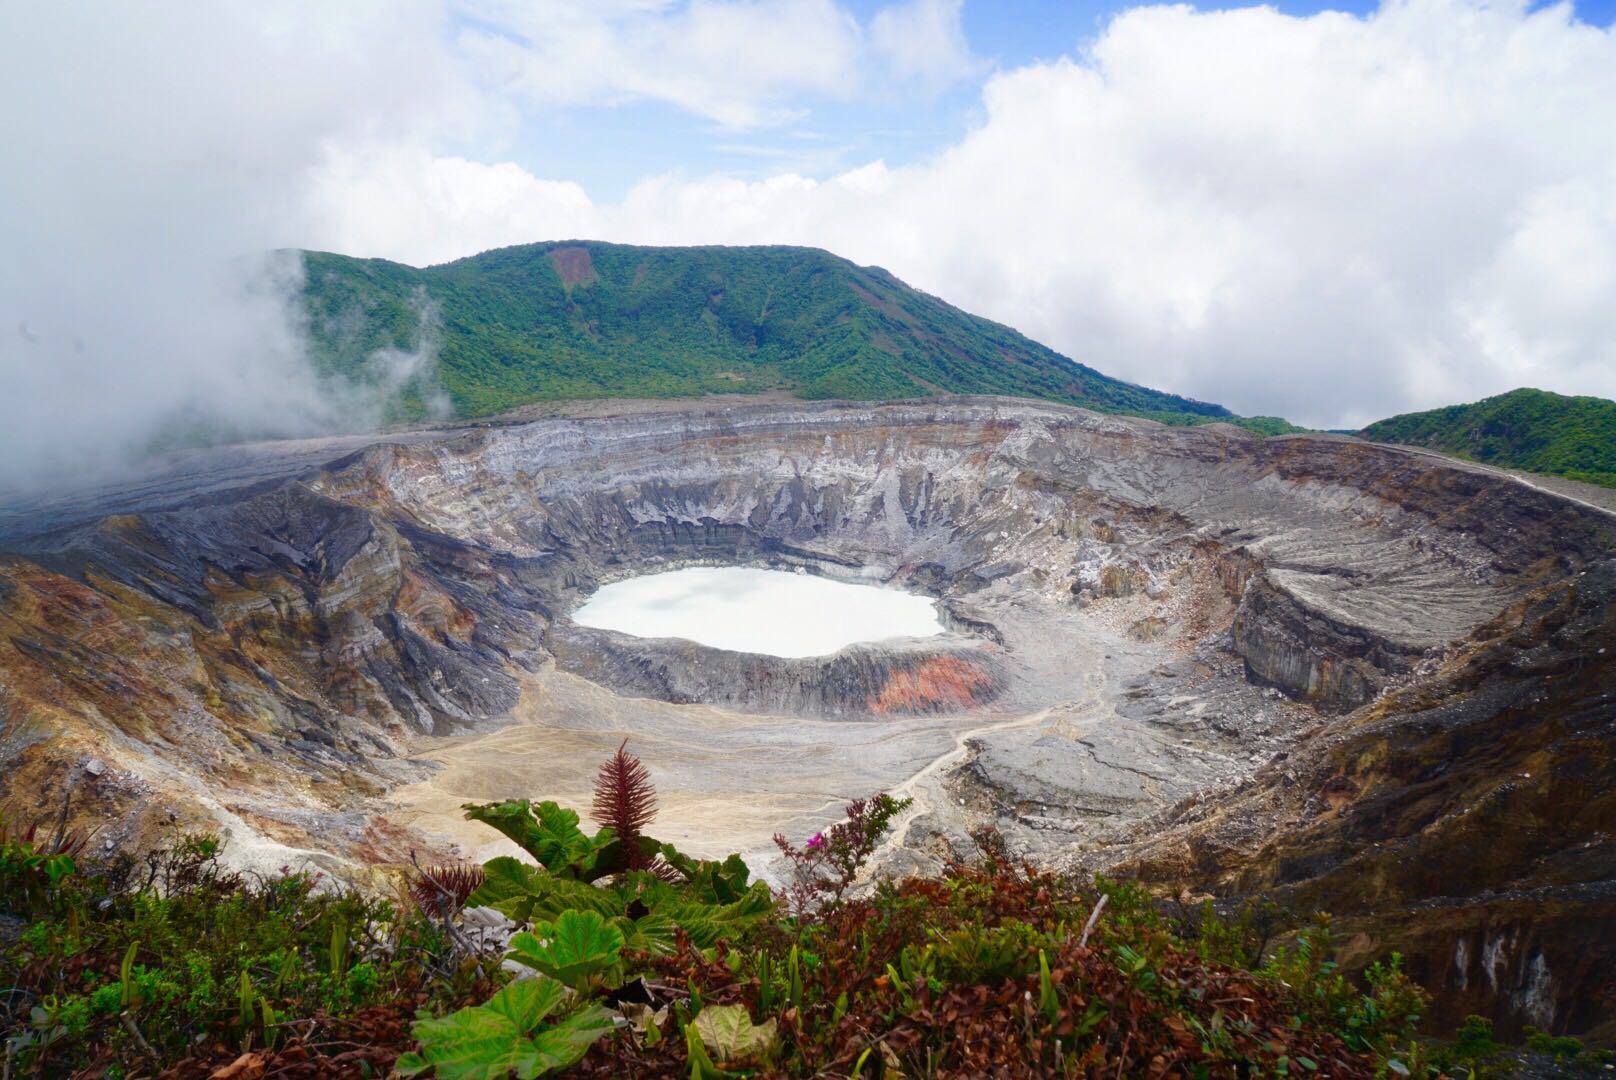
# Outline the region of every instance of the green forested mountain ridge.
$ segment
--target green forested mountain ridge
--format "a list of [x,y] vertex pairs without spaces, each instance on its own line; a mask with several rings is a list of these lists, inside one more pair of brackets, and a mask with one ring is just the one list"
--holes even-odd
[[1616,401],[1588,396],[1566,396],[1525,387],[1475,403],[1401,415],[1371,424],[1360,433],[1368,439],[1427,447],[1486,463],[1561,476],[1616,488]]
[[[508,247],[423,270],[384,260],[305,252],[305,291],[312,337],[328,374],[361,375],[378,348],[417,349],[425,326],[437,341],[436,380],[462,416],[486,415],[537,400],[598,397],[674,397],[716,392],[790,391],[803,398],[876,399],[958,392],[1028,396],[1185,423],[1234,418],[1222,407],[1125,383],[1070,360],[1005,326],[968,314],[873,267],[861,267],[821,250],[791,247],[646,247],[572,241]],[[405,387],[406,412],[421,409],[422,386]]]

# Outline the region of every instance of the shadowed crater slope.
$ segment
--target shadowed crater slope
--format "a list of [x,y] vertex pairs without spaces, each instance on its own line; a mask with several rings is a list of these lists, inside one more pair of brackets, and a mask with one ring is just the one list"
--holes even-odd
[[[1582,1029],[1609,1013],[1569,1003],[1612,971],[1609,951],[1561,952],[1575,912],[1611,926],[1612,736],[1611,516],[1491,471],[1323,435],[1261,438],[1222,424],[1183,429],[1052,405],[969,398],[894,404],[769,404],[536,422],[194,455],[123,490],[5,509],[10,534],[0,559],[0,785],[27,808],[96,820],[108,845],[141,840],[176,819],[230,830],[237,852],[275,865],[294,856],[348,866],[401,861],[413,845],[469,845],[451,825],[459,800],[572,791],[571,764],[628,735],[658,769],[670,831],[730,822],[714,841],[756,851],[772,832],[822,824],[845,796],[884,786],[916,797],[885,859],[920,868],[966,850],[968,829],[991,822],[1025,855],[1104,866],[1126,861],[1159,880],[1232,896],[1272,890],[1357,917],[1365,961],[1399,943],[1441,983],[1436,957],[1507,935],[1515,1017]],[[695,565],[785,569],[904,588],[939,602],[945,634],[853,645],[825,657],[787,659],[582,627],[568,617],[603,582]],[[1425,874],[1446,835],[1475,853],[1482,840],[1471,820],[1512,837],[1459,873]],[[1586,795],[1578,815],[1552,811],[1568,784]],[[1472,925],[1506,896],[1513,921]]]

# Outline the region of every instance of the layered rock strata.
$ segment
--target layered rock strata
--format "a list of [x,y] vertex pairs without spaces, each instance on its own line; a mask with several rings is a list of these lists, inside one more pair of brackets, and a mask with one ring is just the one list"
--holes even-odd
[[[422,840],[387,814],[384,793],[432,774],[418,740],[489,730],[578,674],[628,699],[797,719],[823,743],[826,719],[899,735],[905,722],[955,746],[880,757],[876,735],[849,782],[903,781],[926,805],[902,831],[906,859],[958,842],[968,824],[995,820],[1038,856],[1129,862],[1158,880],[1233,895],[1276,891],[1362,920],[1365,956],[1399,942],[1466,1009],[1491,971],[1523,1004],[1501,1008],[1572,1030],[1610,1012],[1572,1005],[1610,971],[1608,950],[1571,959],[1569,940],[1609,882],[1611,760],[1608,580],[1616,522],[1599,511],[1484,469],[1325,435],[1262,439],[1222,424],[1186,429],[1021,401],[959,399],[885,405],[776,404],[533,422],[200,454],[98,493],[62,493],[0,507],[0,783],[16,814],[55,813],[70,790],[72,816],[102,825],[104,843],[144,842],[170,824],[230,827],[274,854],[389,862]],[[856,646],[823,661],[785,661],[584,630],[566,617],[602,581],[692,563],[783,565],[896,584],[937,597],[951,615],[951,633],[925,644]],[[1501,933],[1511,960],[1478,962]],[[834,807],[831,782],[803,807]],[[788,759],[791,725],[768,736]],[[1129,835],[1145,819],[1160,835]]]

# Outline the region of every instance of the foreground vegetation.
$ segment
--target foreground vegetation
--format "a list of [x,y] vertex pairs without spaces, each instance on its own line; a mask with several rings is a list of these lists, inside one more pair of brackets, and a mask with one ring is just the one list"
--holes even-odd
[[[215,839],[186,837],[143,859],[90,860],[81,837],[31,831],[0,836],[0,1010],[6,1076],[263,1077],[433,1075],[451,1080],[558,1074],[607,1077],[1337,1076],[1485,1075],[1502,1052],[1480,1021],[1438,1056],[1411,1040],[1423,999],[1392,958],[1355,986],[1333,968],[1328,921],[1316,918],[1273,948],[1285,922],[1271,909],[1226,914],[1158,902],[1126,882],[1076,880],[1010,864],[992,832],[980,836],[981,858],[936,877],[858,887],[861,869],[903,804],[885,795],[850,805],[845,821],[799,845],[777,837],[792,879],[779,894],[750,878],[742,860],[696,861],[644,834],[656,808],[644,768],[623,749],[602,768],[593,813],[605,828],[588,834],[576,814],[549,802],[510,801],[467,810],[520,845],[534,861],[498,858],[481,867],[416,867],[393,898],[364,897],[299,871],[259,877],[224,870]],[[1570,1066],[1600,1063],[1567,1039],[1537,1047]]]
[[1586,396],[1570,397],[1533,389],[1520,389],[1480,402],[1397,416],[1372,424],[1361,433],[1367,438],[1434,449],[1481,462],[1616,487],[1616,401]]
[[1184,423],[1224,419],[1268,434],[1295,429],[1278,418],[1235,419],[1224,408],[1116,380],[1072,361],[1003,325],[973,316],[899,281],[879,268],[860,267],[823,251],[789,247],[650,247],[572,242],[511,247],[425,269],[323,253],[305,253],[305,295],[315,345],[329,374],[385,381],[398,374],[386,358],[426,350],[435,361],[401,387],[404,419],[422,414],[433,390],[422,380],[432,373],[460,416],[489,415],[534,401],[608,397],[673,397],[785,390],[807,399],[890,399],[956,393],[1027,396]]

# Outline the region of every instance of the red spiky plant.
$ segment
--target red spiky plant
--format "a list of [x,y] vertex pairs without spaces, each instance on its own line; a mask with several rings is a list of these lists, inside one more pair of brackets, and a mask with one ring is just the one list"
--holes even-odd
[[471,894],[483,883],[485,875],[482,867],[473,865],[424,866],[417,862],[413,850],[410,857],[418,872],[409,881],[409,890],[421,909],[429,915],[441,919],[450,919],[464,907]]
[[41,834],[42,822],[36,821],[14,834],[11,825],[12,816],[8,806],[0,806],[0,845],[14,841],[38,855],[77,858],[84,854],[99,830],[68,830],[67,825],[69,810],[69,797],[65,797],[52,834],[47,838]]
[[640,759],[626,752],[626,738],[614,755],[602,765],[595,780],[593,806],[593,816],[600,825],[610,828],[620,842],[629,869],[653,869],[651,863],[640,850],[639,842],[645,827],[654,819],[656,812],[656,796],[648,771]]

